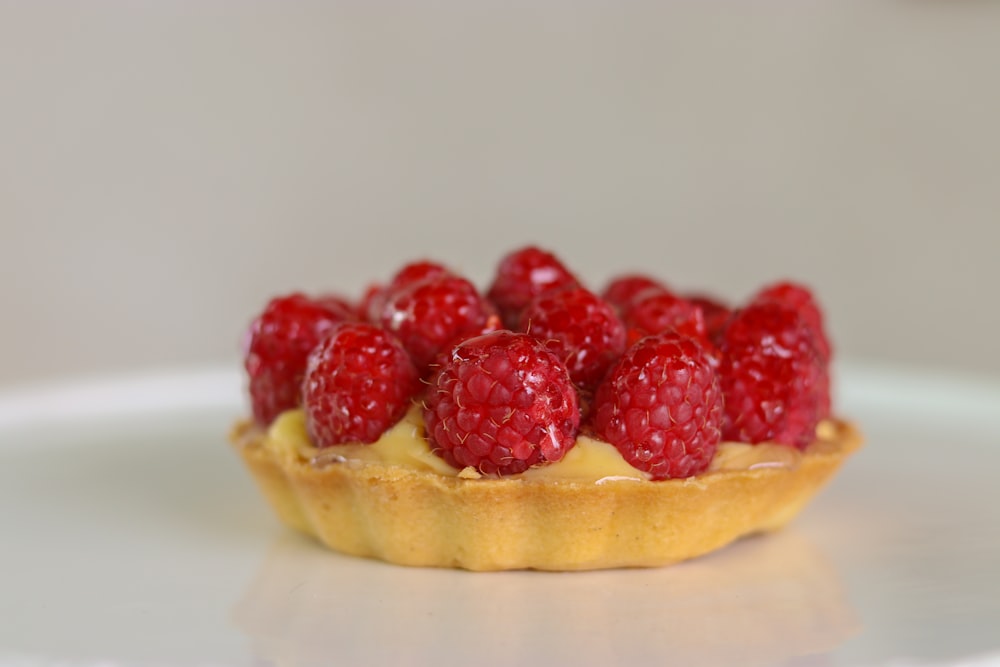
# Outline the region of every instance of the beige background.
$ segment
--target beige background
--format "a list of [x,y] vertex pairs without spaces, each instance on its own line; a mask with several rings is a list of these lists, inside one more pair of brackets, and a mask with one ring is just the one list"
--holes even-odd
[[699,286],[737,300],[763,282],[788,274],[813,284],[825,303],[841,357],[1000,374],[997,249],[1000,244],[1000,5],[986,2],[544,3],[376,2],[0,2],[0,386],[80,374],[236,361],[241,329],[269,295],[298,287],[358,292],[369,279],[384,276],[404,260],[425,255],[445,258],[483,285],[502,252],[531,240],[556,248],[595,287],[615,272],[632,268],[657,273],[679,287]]

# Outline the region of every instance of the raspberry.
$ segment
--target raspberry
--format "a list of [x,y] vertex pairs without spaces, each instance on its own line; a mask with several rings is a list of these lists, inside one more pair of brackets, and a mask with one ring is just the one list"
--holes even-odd
[[499,264],[497,274],[488,292],[488,298],[498,307],[503,322],[510,328],[516,328],[522,310],[536,297],[552,289],[564,287],[576,286],[580,283],[573,274],[552,254],[535,247],[530,246],[508,254]]
[[440,368],[447,363],[450,358],[455,347],[468,339],[502,330],[506,330],[492,306],[489,302],[485,302],[491,310],[491,314],[487,318],[484,324],[476,331],[469,333],[463,333],[455,337],[436,354],[434,359],[423,374],[425,378],[435,373]]
[[316,298],[315,301],[322,306],[340,315],[343,320],[348,321],[358,319],[358,308],[352,304],[346,299],[338,295],[332,294],[327,294]]
[[667,291],[666,287],[661,283],[647,276],[639,274],[627,274],[612,279],[601,294],[602,298],[613,306],[622,315],[629,310],[634,299],[641,293],[654,289],[661,291]]
[[759,292],[753,302],[773,301],[794,308],[811,329],[816,340],[817,349],[824,361],[829,361],[832,355],[832,350],[824,328],[822,311],[809,289],[804,286],[791,282],[780,282],[765,288]]
[[386,287],[377,283],[372,283],[366,287],[358,307],[357,311],[359,319],[370,323],[378,323],[381,311],[384,305]]
[[616,447],[631,465],[649,473],[654,480],[689,477],[707,469],[719,444],[723,404],[719,382],[708,354],[698,342],[684,336],[671,332],[644,338],[630,348],[608,374],[597,390],[594,401],[594,427],[599,436]]
[[624,316],[625,325],[650,334],[656,334],[672,330],[705,343],[709,343],[704,317],[701,309],[688,301],[667,291],[650,289],[637,296],[631,307]]
[[324,299],[312,299],[299,292],[272,299],[261,314],[252,323],[248,333],[244,364],[249,377],[249,390],[254,418],[262,425],[268,425],[283,411],[298,407],[301,402],[301,385],[309,352],[340,322],[349,319],[337,303]]
[[624,326],[610,305],[582,287],[574,287],[551,292],[537,298],[522,312],[520,329],[544,343],[548,349],[566,364],[573,382],[585,390],[593,390],[600,381],[611,364],[624,352],[626,336]]
[[348,442],[372,443],[402,417],[419,387],[417,372],[405,350],[388,332],[366,323],[344,323],[313,350],[309,357],[303,385],[303,399],[309,435],[316,446],[323,447]]
[[455,468],[473,467],[485,475],[500,476],[520,473],[531,466],[559,460],[574,443],[579,424],[577,396],[566,368],[543,344],[526,334],[499,331],[467,340],[455,347],[450,358],[432,379],[424,404],[424,416],[428,434],[435,452]]
[[632,327],[626,328],[626,349],[630,348],[642,339],[649,336],[649,334],[643,330]]
[[452,274],[449,270],[441,264],[426,260],[422,260],[407,264],[396,273],[386,287],[374,283],[368,287],[363,298],[360,310],[363,320],[379,325],[386,305],[396,294],[408,286],[425,279]]
[[716,342],[721,334],[726,325],[731,314],[731,310],[726,306],[715,298],[704,295],[697,294],[695,295],[688,295],[685,297],[687,301],[699,308],[702,312],[708,337],[711,341]]
[[723,333],[721,341],[722,363],[719,371],[725,402],[723,433],[724,439],[751,443],[774,442],[803,448],[814,439],[816,426],[822,415],[824,397],[829,395],[827,371],[818,351],[812,330],[794,309],[773,301],[753,303],[733,316]]
[[453,274],[448,268],[436,262],[426,260],[422,260],[407,264],[395,274],[390,283],[388,289],[392,291],[426,279]]
[[381,313],[381,325],[395,334],[412,357],[419,370],[425,371],[440,351],[458,338],[478,334],[483,330],[492,311],[492,306],[486,302],[468,280],[449,274],[444,274],[426,278],[392,291]]

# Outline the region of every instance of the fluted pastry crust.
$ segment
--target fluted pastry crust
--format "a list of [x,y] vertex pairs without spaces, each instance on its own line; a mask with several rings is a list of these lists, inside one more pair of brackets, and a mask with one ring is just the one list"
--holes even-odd
[[686,479],[655,482],[607,479],[597,482],[504,479],[466,479],[376,463],[344,462],[317,466],[289,452],[268,447],[265,432],[247,421],[236,425],[230,439],[283,523],[314,536],[333,550],[410,566],[456,567],[472,570],[536,569],[543,570],[577,570],[664,565],[706,554],[746,535],[778,529],[795,516],[863,440],[858,430],[846,421],[832,421],[830,435],[807,449],[796,467],[768,467],[710,472]]

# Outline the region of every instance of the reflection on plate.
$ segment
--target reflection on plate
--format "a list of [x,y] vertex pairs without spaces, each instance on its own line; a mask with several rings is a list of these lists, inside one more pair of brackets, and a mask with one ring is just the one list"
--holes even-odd
[[486,573],[406,568],[334,554],[291,532],[277,540],[233,613],[237,625],[251,637],[254,655],[285,665],[416,663],[440,656],[445,645],[454,664],[475,663],[543,664],[585,654],[592,664],[617,664],[661,658],[671,664],[728,665],[763,665],[834,648],[860,629],[835,571],[813,544],[790,529],[776,534],[745,540],[713,555],[667,568],[570,573],[508,572]]

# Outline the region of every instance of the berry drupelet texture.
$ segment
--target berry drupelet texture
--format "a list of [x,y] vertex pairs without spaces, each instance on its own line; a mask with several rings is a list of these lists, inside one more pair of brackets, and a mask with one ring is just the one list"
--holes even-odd
[[828,375],[812,330],[794,309],[773,301],[756,302],[735,314],[722,334],[720,342],[721,362],[719,373],[725,401],[723,437],[728,440],[753,443],[769,441],[804,448],[814,439],[816,426],[822,415],[824,396],[829,396]]
[[517,474],[532,466],[560,460],[574,443],[579,425],[579,411],[576,393],[565,365],[538,341],[525,334],[499,331],[469,339],[455,347],[450,357],[432,378],[424,402],[424,419],[432,448],[455,468],[472,467],[484,475],[497,476]]
[[495,278],[487,294],[488,298],[495,304],[505,325],[512,329],[517,328],[522,310],[535,298],[553,289],[580,285],[579,281],[554,254],[532,246],[511,253],[504,257],[499,264]]
[[300,292],[272,299],[261,314],[251,324],[246,342],[244,363],[249,379],[249,390],[253,414],[259,424],[267,426],[283,411],[299,407],[301,403],[301,385],[309,353],[338,323],[352,318],[353,312],[343,300],[335,297],[312,299]]
[[403,416],[419,386],[417,372],[409,356],[391,334],[370,324],[356,322],[340,324],[309,356],[303,387],[303,400],[308,431],[313,441],[319,448],[349,442],[372,443]]
[[609,367],[624,352],[626,340],[625,327],[609,304],[582,287],[571,287],[547,293],[535,299],[522,313],[519,329],[541,341],[560,359],[566,364],[573,382],[582,389],[592,391],[603,377]]
[[675,333],[666,333],[644,338],[629,349],[609,373],[598,389],[594,401],[594,426],[598,435],[615,446],[633,467],[648,472],[653,480],[689,477],[707,469],[719,443],[723,401],[718,379],[708,354],[698,341]]

